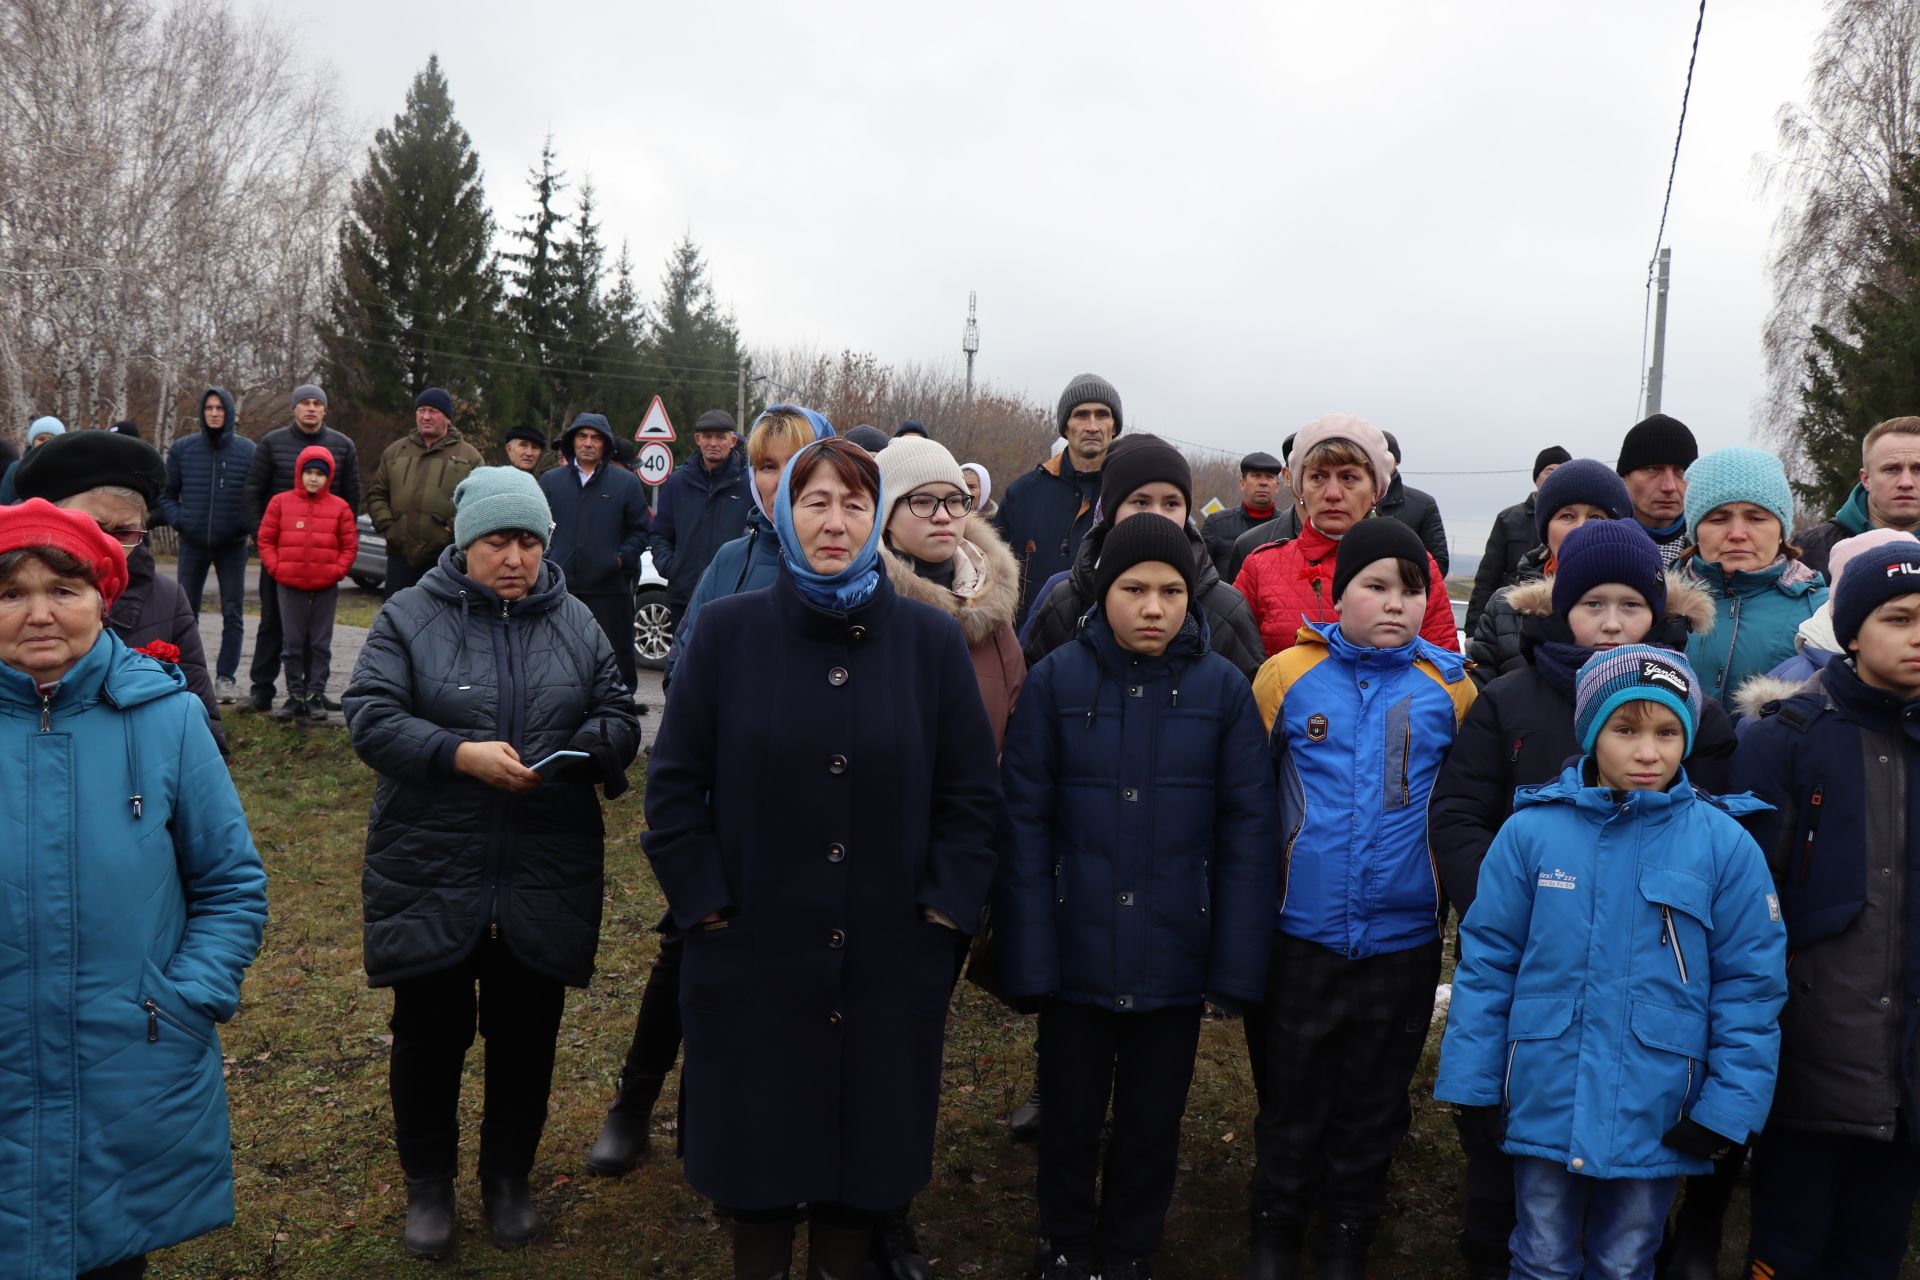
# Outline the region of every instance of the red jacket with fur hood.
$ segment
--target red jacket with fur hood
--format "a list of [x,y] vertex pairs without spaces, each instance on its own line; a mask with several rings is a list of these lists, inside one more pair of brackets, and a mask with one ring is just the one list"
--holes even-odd
[[[296,462],[294,488],[274,496],[267,507],[257,535],[263,565],[275,582],[297,590],[320,591],[331,588],[347,575],[357,552],[356,518],[347,502],[332,493],[335,460],[329,448],[317,444],[301,451]],[[317,493],[307,494],[302,477],[309,462],[323,462],[328,478]]]

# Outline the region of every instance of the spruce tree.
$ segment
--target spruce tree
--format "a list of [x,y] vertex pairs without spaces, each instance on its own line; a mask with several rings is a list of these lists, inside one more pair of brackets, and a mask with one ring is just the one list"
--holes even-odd
[[1843,504],[1859,476],[1861,440],[1874,425],[1888,418],[1920,412],[1920,164],[1910,156],[1896,185],[1905,215],[1901,227],[1884,246],[1885,269],[1876,281],[1865,285],[1850,303],[1846,337],[1816,324],[1801,389],[1800,439],[1813,479],[1796,486],[1805,500],[1822,514]]
[[684,459],[692,449],[692,424],[705,409],[734,406],[737,395],[737,371],[742,358],[739,334],[732,316],[721,309],[713,294],[704,259],[689,232],[672,249],[662,283],[662,295],[648,328],[648,367],[664,405],[679,435],[677,454]]
[[522,217],[514,235],[522,248],[502,254],[511,291],[506,308],[522,358],[520,368],[496,388],[502,415],[516,419],[529,418],[553,432],[561,423],[566,393],[550,370],[564,329],[561,259],[564,216],[558,207],[558,198],[565,189],[565,173],[559,170],[551,134],[544,141],[538,168],[529,171],[527,181],[535,200],[534,211]]
[[478,401],[506,353],[500,319],[501,282],[491,249],[493,227],[471,138],[455,118],[448,83],[435,55],[410,84],[404,110],[376,134],[365,172],[354,182],[339,236],[339,270],[317,331],[322,344],[330,398],[340,418],[370,413],[404,417],[418,391],[432,384],[447,388],[458,401]]

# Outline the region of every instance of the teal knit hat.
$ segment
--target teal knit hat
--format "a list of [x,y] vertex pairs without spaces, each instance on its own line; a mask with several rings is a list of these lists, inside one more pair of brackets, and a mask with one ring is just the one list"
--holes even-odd
[[549,546],[553,525],[549,503],[533,475],[510,466],[476,468],[454,489],[454,544],[463,551],[478,539],[505,529],[533,533],[545,547]]
[[1746,502],[1765,508],[1779,519],[1783,540],[1793,527],[1793,504],[1791,488],[1780,459],[1767,451],[1732,445],[1704,455],[1688,467],[1684,514],[1689,530],[1697,530],[1701,521],[1716,508],[1735,502]]
[[1657,702],[1673,711],[1684,727],[1686,753],[1690,755],[1703,705],[1698,680],[1685,657],[1677,652],[1649,645],[1626,645],[1598,652],[1581,667],[1576,678],[1574,731],[1582,753],[1591,754],[1600,732],[1615,710],[1628,702],[1641,700]]

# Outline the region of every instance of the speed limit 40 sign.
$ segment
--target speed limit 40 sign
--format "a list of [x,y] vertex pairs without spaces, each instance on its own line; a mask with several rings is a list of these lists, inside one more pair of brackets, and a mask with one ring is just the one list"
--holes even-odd
[[656,440],[643,443],[639,451],[635,467],[640,478],[647,484],[657,486],[663,483],[671,474],[674,464],[673,454],[669,445]]

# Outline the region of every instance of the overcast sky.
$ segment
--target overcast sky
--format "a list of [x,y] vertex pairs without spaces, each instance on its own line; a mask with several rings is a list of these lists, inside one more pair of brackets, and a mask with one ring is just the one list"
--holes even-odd
[[[1459,548],[1477,550],[1494,511],[1527,491],[1528,477],[1437,473],[1526,468],[1544,443],[1609,460],[1637,416],[1645,274],[1659,218],[1696,10],[1690,0],[1615,0],[1605,5],[1387,0],[1369,4],[974,3],[659,4],[273,0],[303,49],[336,69],[348,114],[371,129],[399,110],[409,78],[438,52],[503,228],[527,207],[524,177],[549,129],[571,176],[593,175],[608,241],[628,240],[650,292],[672,240],[691,228],[749,344],[871,350],[884,360],[956,361],[968,290],[979,292],[981,377],[1050,404],[1074,373],[1096,370],[1120,388],[1129,426],[1238,452],[1266,447],[1321,412],[1355,411],[1402,438],[1410,481],[1437,494]],[[1692,425],[1704,449],[1749,440],[1761,378],[1759,331],[1770,298],[1764,264],[1776,205],[1755,178],[1782,102],[1800,99],[1822,10],[1817,0],[1742,0],[1708,7],[1667,236],[1674,260],[1664,408]]]

